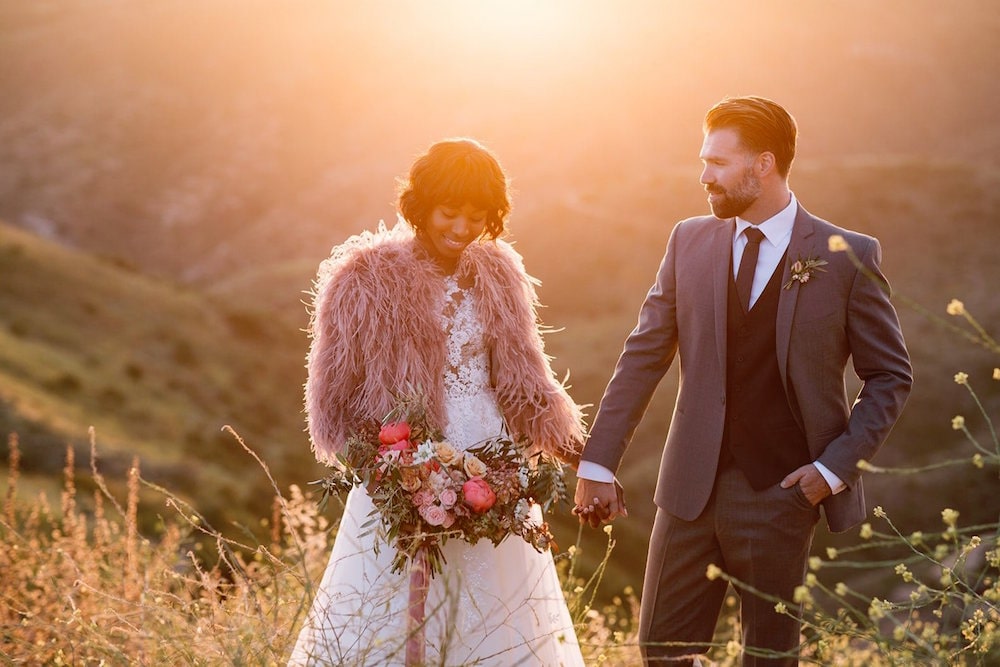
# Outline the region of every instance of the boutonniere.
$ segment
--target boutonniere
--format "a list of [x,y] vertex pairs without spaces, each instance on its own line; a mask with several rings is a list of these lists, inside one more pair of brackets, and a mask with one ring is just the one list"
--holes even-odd
[[804,259],[800,258],[790,265],[791,279],[782,287],[787,290],[791,288],[792,284],[796,282],[804,284],[810,280],[815,272],[823,272],[827,271],[821,267],[829,263],[825,260],[814,257]]

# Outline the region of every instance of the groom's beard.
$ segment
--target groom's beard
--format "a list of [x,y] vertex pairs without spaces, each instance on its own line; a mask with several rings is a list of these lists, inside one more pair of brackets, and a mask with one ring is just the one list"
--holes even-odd
[[757,199],[761,192],[760,180],[753,176],[752,172],[749,168],[745,170],[743,179],[738,185],[729,190],[715,185],[705,187],[710,194],[709,201],[712,212],[717,218],[726,219],[738,216],[747,210]]

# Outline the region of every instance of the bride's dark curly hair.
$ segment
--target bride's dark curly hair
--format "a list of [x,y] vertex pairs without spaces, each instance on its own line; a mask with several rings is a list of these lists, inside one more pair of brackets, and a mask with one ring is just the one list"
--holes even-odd
[[413,163],[407,179],[400,184],[397,206],[403,218],[419,233],[423,228],[425,221],[435,207],[441,205],[461,206],[467,204],[487,211],[484,235],[496,240],[505,230],[505,224],[511,208],[507,177],[495,156],[479,142],[465,137],[438,141]]

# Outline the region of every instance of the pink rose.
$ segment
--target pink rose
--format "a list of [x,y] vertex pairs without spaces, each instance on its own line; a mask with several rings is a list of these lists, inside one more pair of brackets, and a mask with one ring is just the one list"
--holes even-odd
[[477,513],[483,513],[489,510],[493,506],[496,501],[496,495],[484,479],[478,477],[473,477],[463,484],[462,491],[464,499],[464,503]]
[[425,522],[432,526],[440,526],[444,525],[448,518],[448,514],[445,509],[437,505],[432,504],[420,507],[418,511]]
[[426,488],[422,488],[413,495],[413,504],[419,507],[432,504],[434,500],[434,496],[433,492]]
[[411,444],[408,440],[404,439],[393,443],[389,446],[389,450],[400,451],[406,451],[411,448]]
[[404,440],[397,441],[391,444],[386,444],[384,443],[379,446],[379,454],[384,454],[391,451],[400,452],[407,452],[411,450],[412,445],[408,440],[404,439]]
[[457,501],[457,493],[452,489],[448,488],[441,491],[438,497],[443,507],[449,509],[454,506]]

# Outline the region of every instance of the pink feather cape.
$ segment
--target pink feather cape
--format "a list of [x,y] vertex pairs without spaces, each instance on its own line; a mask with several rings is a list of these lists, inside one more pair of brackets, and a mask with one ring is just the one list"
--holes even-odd
[[[313,452],[320,461],[330,465],[353,429],[365,419],[382,419],[393,407],[397,396],[415,386],[425,393],[431,418],[443,426],[443,371],[446,359],[446,339],[437,314],[442,312],[445,296],[442,275],[417,242],[410,227],[402,221],[390,230],[381,224],[375,232],[363,232],[333,249],[331,256],[321,263],[313,292],[305,404]],[[473,279],[478,315],[491,351],[497,401],[514,436],[527,436],[536,447],[563,458],[576,457],[584,439],[583,413],[554,375],[544,351],[535,285],[539,283],[525,272],[521,256],[505,241],[474,242],[462,253],[455,277]]]

